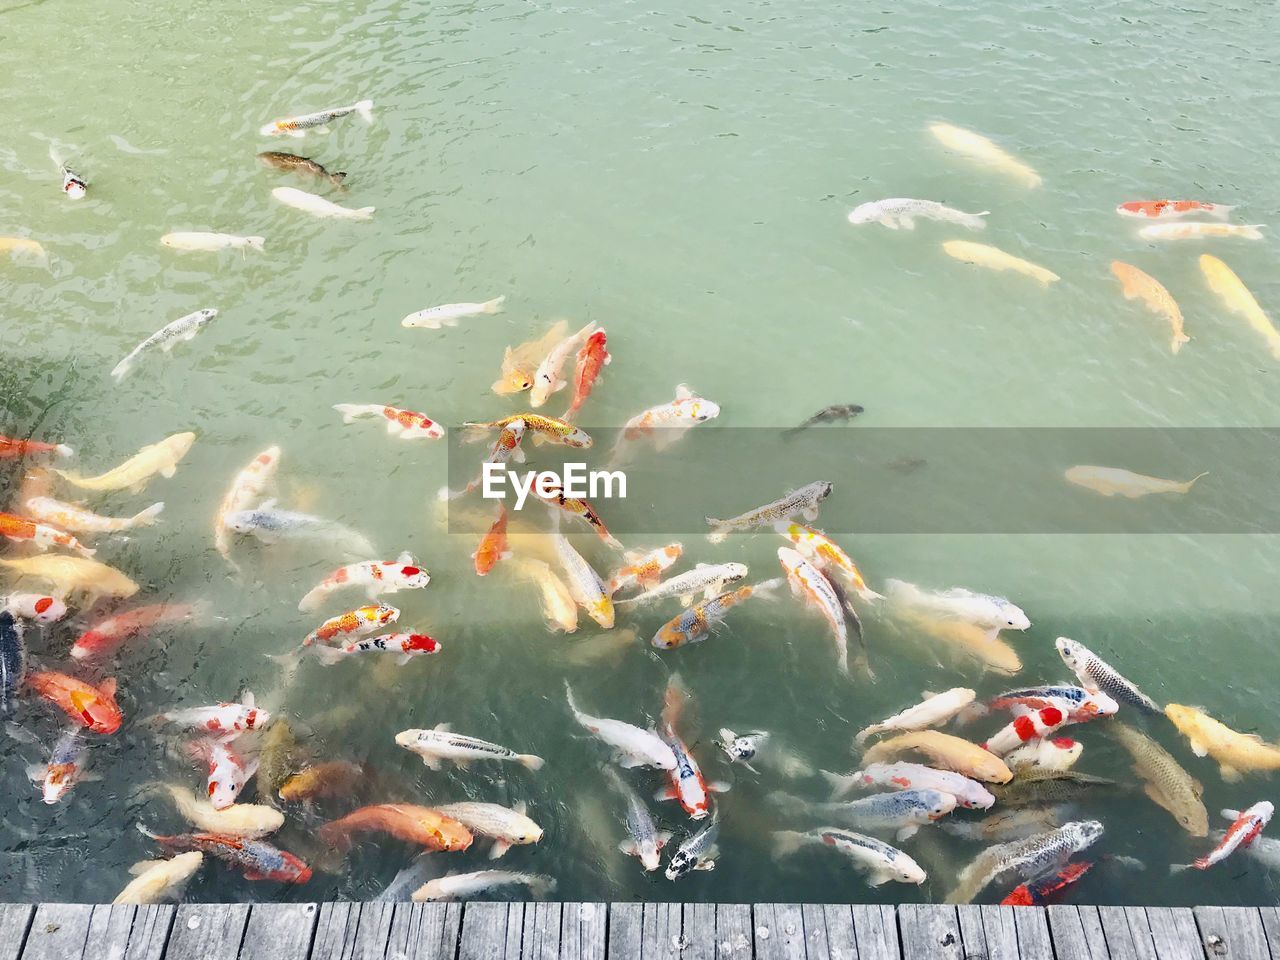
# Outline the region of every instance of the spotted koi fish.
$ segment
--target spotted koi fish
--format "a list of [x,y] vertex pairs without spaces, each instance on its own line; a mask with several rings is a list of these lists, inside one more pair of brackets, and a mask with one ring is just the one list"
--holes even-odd
[[474,431],[493,429],[502,430],[518,422],[522,422],[524,430],[539,436],[548,441],[578,448],[590,448],[593,440],[585,431],[562,419],[530,412],[517,414],[494,421],[488,422],[467,421],[463,426]]
[[215,705],[165,712],[154,717],[152,722],[172,725],[188,731],[204,733],[219,739],[232,739],[247,731],[265,728],[270,721],[270,712],[256,707],[253,694],[247,691],[239,703],[224,702]]
[[333,647],[317,646],[315,652],[322,663],[331,664],[350,657],[368,653],[389,653],[395,655],[397,663],[402,665],[408,662],[416,656],[434,654],[441,650],[440,642],[424,634],[407,632],[387,634],[359,640],[340,646]]
[[380,603],[363,606],[328,619],[304,638],[303,643],[304,647],[319,643],[330,643],[345,637],[357,637],[364,636],[399,619],[400,612],[397,608]]
[[55,444],[26,439],[21,440],[0,435],[0,460],[13,459],[19,459],[46,454],[54,454],[61,457],[70,457],[73,453],[72,447],[62,444]]
[[274,120],[262,126],[259,132],[261,136],[272,136],[285,135],[302,138],[307,130],[323,127],[332,121],[356,113],[367,123],[371,123],[373,119],[372,111],[373,101],[366,99],[344,107],[331,108],[313,113]]
[[665,696],[662,723],[657,733],[671,749],[676,759],[676,767],[666,772],[670,782],[655,794],[655,799],[662,801],[676,800],[692,820],[705,819],[710,813],[710,793],[725,792],[730,788],[727,784],[719,783],[708,784],[690,750],[676,731],[676,725],[689,695],[677,673],[670,678]]
[[26,542],[32,544],[42,551],[58,546],[71,550],[84,557],[92,557],[96,551],[81,544],[75,537],[52,526],[8,513],[0,513],[0,536],[16,542]]
[[1171,220],[1189,216],[1201,216],[1208,215],[1225,219],[1235,207],[1205,202],[1186,200],[1157,200],[1153,201],[1131,201],[1119,204],[1115,211],[1122,216],[1152,220]]
[[705,639],[713,628],[723,621],[731,608],[751,597],[764,585],[747,585],[700,602],[679,614],[659,629],[652,638],[651,645],[657,649],[670,650],[683,645],[699,642]]
[[828,575],[837,574],[844,579],[845,583],[865,601],[874,601],[884,599],[882,595],[872,590],[868,587],[858,566],[844,550],[823,532],[798,522],[783,521],[775,524],[775,530],[792,542],[799,553]]
[[365,561],[341,567],[331,573],[303,597],[299,604],[299,611],[308,612],[317,609],[330,594],[351,587],[363,587],[369,600],[373,600],[381,595],[412,589],[422,589],[430,583],[429,572],[416,564],[409,552],[403,552],[395,561]]
[[617,549],[622,549],[622,545],[608,530],[592,504],[584,498],[566,497],[562,490],[552,485],[545,485],[549,492],[545,497],[536,485],[532,489],[533,494],[550,507],[560,509],[571,516],[577,517],[589,525],[604,542]]
[[343,423],[350,424],[364,419],[383,418],[388,434],[407,440],[424,439],[441,439],[445,433],[444,427],[424,414],[391,406],[376,404],[334,404],[333,409],[343,415]]
[[662,574],[681,557],[683,550],[682,543],[673,543],[646,553],[630,551],[623,555],[627,563],[612,574],[608,584],[608,591],[611,596],[622,590],[632,586],[642,589],[652,588],[660,582]]

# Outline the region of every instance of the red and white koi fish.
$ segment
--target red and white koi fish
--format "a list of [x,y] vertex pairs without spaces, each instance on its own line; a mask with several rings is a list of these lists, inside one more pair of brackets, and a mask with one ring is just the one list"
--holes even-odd
[[69,653],[76,660],[92,659],[110,656],[126,641],[158,626],[200,619],[207,615],[208,605],[203,603],[189,604],[176,603],[151,605],[117,613],[90,626],[75,642]]
[[428,635],[410,632],[388,634],[358,640],[338,647],[315,646],[315,653],[322,663],[331,664],[360,654],[381,652],[393,654],[398,664],[404,665],[417,656],[434,654],[440,652],[441,644]]
[[[1054,732],[1063,726],[1084,722],[1100,717],[1113,716],[1118,710],[1118,704],[1104,693],[1088,693],[1078,688],[1044,688],[1040,690],[1018,691],[1003,695],[992,702],[993,709],[1011,709],[1016,715],[1013,721],[988,740],[983,746],[994,755],[1003,757],[1020,745],[1036,738],[1051,739]],[[1070,698],[1052,695],[1051,691],[1063,690],[1078,691],[1082,696]]]
[[1119,204],[1115,211],[1122,216],[1154,220],[1171,220],[1189,216],[1213,216],[1225,219],[1235,207],[1205,202],[1186,200],[1158,200],[1154,201],[1131,201]]
[[26,677],[26,683],[33,688],[38,695],[57,706],[76,724],[95,733],[110,734],[117,732],[122,722],[122,715],[115,699],[117,685],[115,678],[108,678],[96,687],[66,674],[51,671],[31,674]]
[[246,691],[240,703],[225,702],[214,705],[164,712],[153,718],[153,722],[172,725],[191,732],[202,732],[219,739],[232,739],[248,731],[266,728],[270,720],[270,712],[256,707],[253,694]]
[[546,403],[551,394],[562,389],[566,384],[562,377],[563,368],[569,357],[579,346],[597,330],[597,326],[593,321],[556,344],[540,362],[535,372],[530,395],[531,406],[536,409]]
[[624,425],[618,443],[652,437],[658,449],[663,449],[682,436],[686,430],[697,424],[703,423],[718,416],[721,410],[716,403],[698,396],[685,384],[680,384],[676,388],[674,401],[652,407],[631,418]]
[[498,516],[481,540],[472,556],[476,575],[484,576],[491,572],[498,562],[510,558],[513,552],[509,549],[507,532],[508,518],[504,503],[500,508]]
[[381,418],[385,421],[388,433],[405,440],[428,439],[441,439],[445,433],[444,427],[424,414],[391,406],[376,404],[334,404],[333,409],[343,415],[343,423],[350,424],[364,419]]
[[259,761],[255,758],[246,760],[231,750],[226,739],[207,738],[190,745],[192,754],[208,764],[207,795],[214,810],[225,810],[234,804],[244,786],[256,773]]
[[661,729],[657,733],[671,749],[676,759],[676,768],[667,771],[670,783],[658,791],[655,797],[658,801],[677,800],[691,819],[700,820],[710,815],[710,792],[728,792],[729,785],[721,783],[707,783],[695,759],[677,732],[675,726],[679,719],[689,695],[678,674],[672,674],[665,695]]
[[591,334],[577,354],[574,378],[574,394],[571,404],[563,416],[564,421],[571,421],[591,393],[603,368],[612,361],[606,345],[606,334],[604,329],[598,329]]
[[306,647],[318,643],[331,643],[347,638],[354,638],[367,635],[398,620],[400,613],[398,609],[389,605],[380,603],[363,606],[328,619],[304,638],[302,645]]
[[72,448],[64,444],[55,444],[27,439],[18,439],[0,435],[0,460],[17,459],[48,454],[54,454],[60,457],[70,457],[73,453]]
[[0,536],[16,542],[26,542],[32,544],[42,551],[58,546],[71,550],[84,557],[92,557],[96,551],[81,544],[75,537],[52,526],[8,513],[0,513]]
[[796,551],[786,547],[780,547],[776,552],[794,594],[819,610],[829,625],[836,648],[838,669],[845,674],[849,674],[848,657],[848,633],[844,608],[831,584],[819,570]]
[[159,515],[164,510],[164,502],[158,502],[130,517],[104,517],[77,505],[63,502],[48,496],[33,496],[23,502],[23,509],[34,519],[73,533],[115,533],[129,530],[139,526],[150,526],[156,523]]
[[1177,872],[1193,867],[1200,870],[1205,870],[1223,861],[1238,849],[1252,844],[1260,835],[1270,820],[1274,812],[1274,805],[1267,801],[1261,801],[1243,811],[1225,809],[1221,811],[1222,815],[1233,822],[1215,848],[1208,854],[1187,865],[1171,865],[1171,872]]
[[611,575],[608,585],[608,591],[610,595],[633,586],[642,589],[652,588],[660,582],[662,574],[681,557],[683,550],[682,544],[677,542],[648,552],[629,551],[624,554],[625,564]]
[[51,623],[59,621],[67,615],[68,608],[62,600],[52,596],[28,593],[15,593],[0,597],[0,610],[8,612],[17,618],[42,623]]
[[1004,757],[1006,764],[1013,770],[1024,766],[1056,771],[1063,771],[1071,769],[1082,754],[1083,744],[1069,737],[1056,737],[1049,739],[1035,739],[1026,742],[1009,753]]
[[226,524],[226,518],[230,515],[247,509],[262,497],[274,477],[279,464],[281,449],[277,446],[271,446],[258,455],[242,470],[235,477],[215,516],[214,523],[214,534],[215,546],[219,554],[230,564],[230,531]]
[[429,572],[415,563],[410,553],[406,551],[393,561],[365,561],[341,567],[331,573],[303,597],[298,606],[300,611],[308,612],[317,609],[330,594],[349,587],[363,587],[369,600],[373,600],[382,595],[412,589],[422,589],[430,583]]
[[824,574],[840,576],[864,601],[874,601],[884,599],[882,595],[870,589],[857,565],[845,551],[823,532],[798,522],[781,521],[775,525],[775,530],[792,542],[799,553],[816,565]]

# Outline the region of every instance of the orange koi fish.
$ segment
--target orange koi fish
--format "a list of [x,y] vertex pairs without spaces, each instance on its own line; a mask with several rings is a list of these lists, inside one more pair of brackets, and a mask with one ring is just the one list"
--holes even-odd
[[327,823],[319,829],[318,836],[326,843],[344,851],[351,846],[351,834],[363,832],[382,832],[402,840],[418,844],[432,851],[464,851],[472,844],[472,833],[458,821],[431,808],[406,804],[381,804],[360,808],[340,819]]
[[0,513],[0,536],[13,541],[23,541],[31,543],[43,551],[53,546],[60,546],[71,550],[85,557],[92,557],[96,551],[86,547],[70,534],[61,531],[52,526],[7,513]]
[[475,573],[480,576],[484,576],[491,572],[498,562],[509,558],[512,554],[509,548],[507,533],[508,516],[504,503],[500,508],[499,515],[482,539],[473,556]]
[[63,673],[50,671],[30,674],[26,681],[38,695],[60,708],[74,722],[95,733],[114,734],[121,726],[122,716],[115,698],[117,686],[115,678],[109,678],[96,687]]
[[626,564],[613,573],[608,584],[608,591],[611,596],[619,591],[632,586],[642,589],[647,589],[657,585],[663,573],[681,557],[683,550],[682,543],[673,543],[646,553],[632,551],[624,554]]
[[566,422],[571,421],[591,393],[604,366],[612,361],[606,346],[606,334],[604,329],[599,329],[592,333],[577,355],[574,379],[574,395],[571,403],[563,418]]
[[61,444],[54,444],[31,440],[21,440],[0,435],[0,460],[11,459],[18,459],[45,454],[55,454],[61,457],[70,457],[73,452],[71,447]]

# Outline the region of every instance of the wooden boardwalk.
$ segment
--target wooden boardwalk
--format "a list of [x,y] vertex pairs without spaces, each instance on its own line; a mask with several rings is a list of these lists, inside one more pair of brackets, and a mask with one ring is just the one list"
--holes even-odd
[[1275,908],[1171,908],[1056,906],[1045,909],[978,906],[906,905],[901,906],[534,903],[473,902],[465,904],[357,903],[151,906],[133,907],[58,904],[0,905],[0,960],[499,960],[622,960],[820,960],[1125,960],[1280,960],[1280,912]]

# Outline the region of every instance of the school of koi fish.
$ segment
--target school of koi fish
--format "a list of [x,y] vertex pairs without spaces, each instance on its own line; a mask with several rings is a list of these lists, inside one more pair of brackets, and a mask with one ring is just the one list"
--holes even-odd
[[[1073,639],[1057,638],[1061,676],[985,693],[963,685],[904,699],[901,711],[849,730],[854,770],[840,757],[818,757],[768,731],[713,726],[715,738],[700,739],[689,709],[694,697],[676,669],[651,697],[653,716],[608,717],[609,707],[566,679],[559,711],[599,746],[600,769],[582,772],[613,806],[619,854],[672,881],[716,868],[722,824],[741,814],[722,798],[736,778],[765,784],[773,850],[782,865],[804,856],[838,856],[871,884],[925,884],[932,855],[909,847],[939,833],[973,856],[945,885],[947,903],[1043,904],[1106,869],[1211,870],[1236,857],[1280,866],[1280,844],[1261,835],[1274,811],[1244,778],[1280,769],[1280,747],[1223,724],[1198,707],[1158,703],[1133,679],[1141,663],[1113,664]],[[183,781],[160,785],[142,832],[158,856],[136,865],[115,903],[179,899],[191,877],[214,862],[248,880],[305,885],[317,869],[337,873],[357,842],[433,854],[408,863],[387,894],[425,901],[486,896],[501,890],[548,897],[557,878],[530,870],[441,871],[437,864],[487,840],[489,858],[558,838],[546,835],[534,808],[474,800],[419,805],[393,793],[356,806],[378,778],[361,757],[304,755],[276,699],[230,690],[224,703],[154,703],[151,715],[127,717],[117,701],[119,658],[158,635],[209,623],[215,613],[204,603],[152,602],[141,585],[97,555],[122,534],[142,539],[164,516],[161,501],[128,516],[102,516],[89,505],[96,494],[142,491],[175,476],[198,436],[186,431],[162,438],[100,474],[65,468],[75,455],[67,437],[0,437],[0,458],[13,477],[0,531],[12,548],[0,561],[0,707],[17,750],[39,745],[46,758],[29,772],[47,805],[92,787],[94,743],[129,728],[166,747]],[[813,481],[758,507],[724,500],[724,517],[706,517],[706,554],[679,542],[623,544],[588,500],[538,489],[533,532],[513,529],[513,512],[502,504],[473,549],[475,576],[504,572],[540,604],[549,632],[573,635],[588,620],[632,645],[647,609],[668,617],[648,642],[659,659],[732,629],[735,607],[786,603],[805,613],[856,707],[858,687],[876,682],[875,660],[891,655],[866,643],[863,618],[880,620],[1005,679],[1023,670],[1015,635],[1032,627],[1028,613],[1004,597],[958,587],[932,588],[890,578],[869,581],[846,547],[817,526],[823,503],[841,487],[838,479]],[[385,560],[361,530],[278,503],[275,477],[287,452],[284,444],[246,452],[210,522],[209,538],[231,578],[243,575],[236,556],[251,539],[262,549],[302,543],[343,562],[317,583],[297,583],[298,609],[313,626],[276,660],[286,690],[307,662],[325,667],[384,658],[402,666],[447,653],[450,645],[402,622],[393,595],[429,588],[430,572],[407,550]],[[587,449],[594,439],[578,422],[612,359],[607,332],[594,321],[574,331],[561,322],[505,352],[492,390],[517,408],[503,418],[459,424],[468,437],[491,438],[484,464],[522,463],[537,443]],[[1089,796],[1134,776],[1149,801],[1202,846],[1189,864],[1140,864],[1088,813]],[[429,770],[500,764],[535,783],[544,758],[441,725],[380,732]],[[1140,236],[1157,241],[1260,239],[1259,226],[1231,222],[1232,207],[1205,200],[1141,200],[1119,203],[1115,212],[1141,223]],[[718,404],[680,383],[672,400],[644,409],[621,425],[613,462],[661,453],[721,413]],[[922,220],[978,232],[989,218],[921,199],[895,198],[861,204],[847,216],[851,225],[913,231]],[[311,415],[383,426],[389,441],[440,441],[450,429],[423,413],[380,402],[343,402]],[[1033,168],[981,134],[940,123],[928,130],[949,153],[1035,190],[1043,181]],[[1243,317],[1280,360],[1280,332],[1226,262],[1203,253],[1199,271],[1228,310]],[[1195,482],[1144,476],[1121,468],[1080,465],[1066,471],[1065,481],[1105,496],[1187,495]],[[1119,259],[1110,265],[1123,295],[1168,322],[1172,353],[1190,343],[1177,302],[1159,279]],[[210,307],[172,321],[141,342],[109,372],[117,382],[197,335],[219,315]],[[1052,270],[995,247],[950,237],[941,243],[948,257],[1052,285],[1062,278]],[[505,296],[433,306],[402,318],[405,329],[439,331],[504,310]],[[267,122],[261,135],[303,138],[349,116],[373,123],[372,101]],[[772,538],[779,566],[762,577],[741,562],[715,562],[712,550],[732,536]],[[175,252],[262,251],[264,237],[175,231],[157,239]],[[280,203],[315,216],[368,221],[375,208],[343,206],[317,194],[282,185],[271,192]],[[349,178],[300,155],[274,151],[258,154],[263,165],[346,192]],[[1181,750],[1219,764],[1222,830],[1202,800],[1204,788],[1178,761]],[[1129,769],[1084,773],[1090,737],[1108,738],[1132,760]],[[795,429],[836,429],[863,410],[848,403],[826,408]],[[269,840],[292,818],[315,839],[308,851],[282,849]],[[93,184],[55,157],[67,199],[83,199]],[[44,255],[33,238],[2,238],[0,248],[18,257]],[[30,731],[42,712],[58,717],[61,729],[46,741]],[[480,479],[439,493],[444,504],[475,495]],[[539,411],[563,392],[568,402],[560,417]],[[155,826],[176,816],[186,826],[168,834]]]

